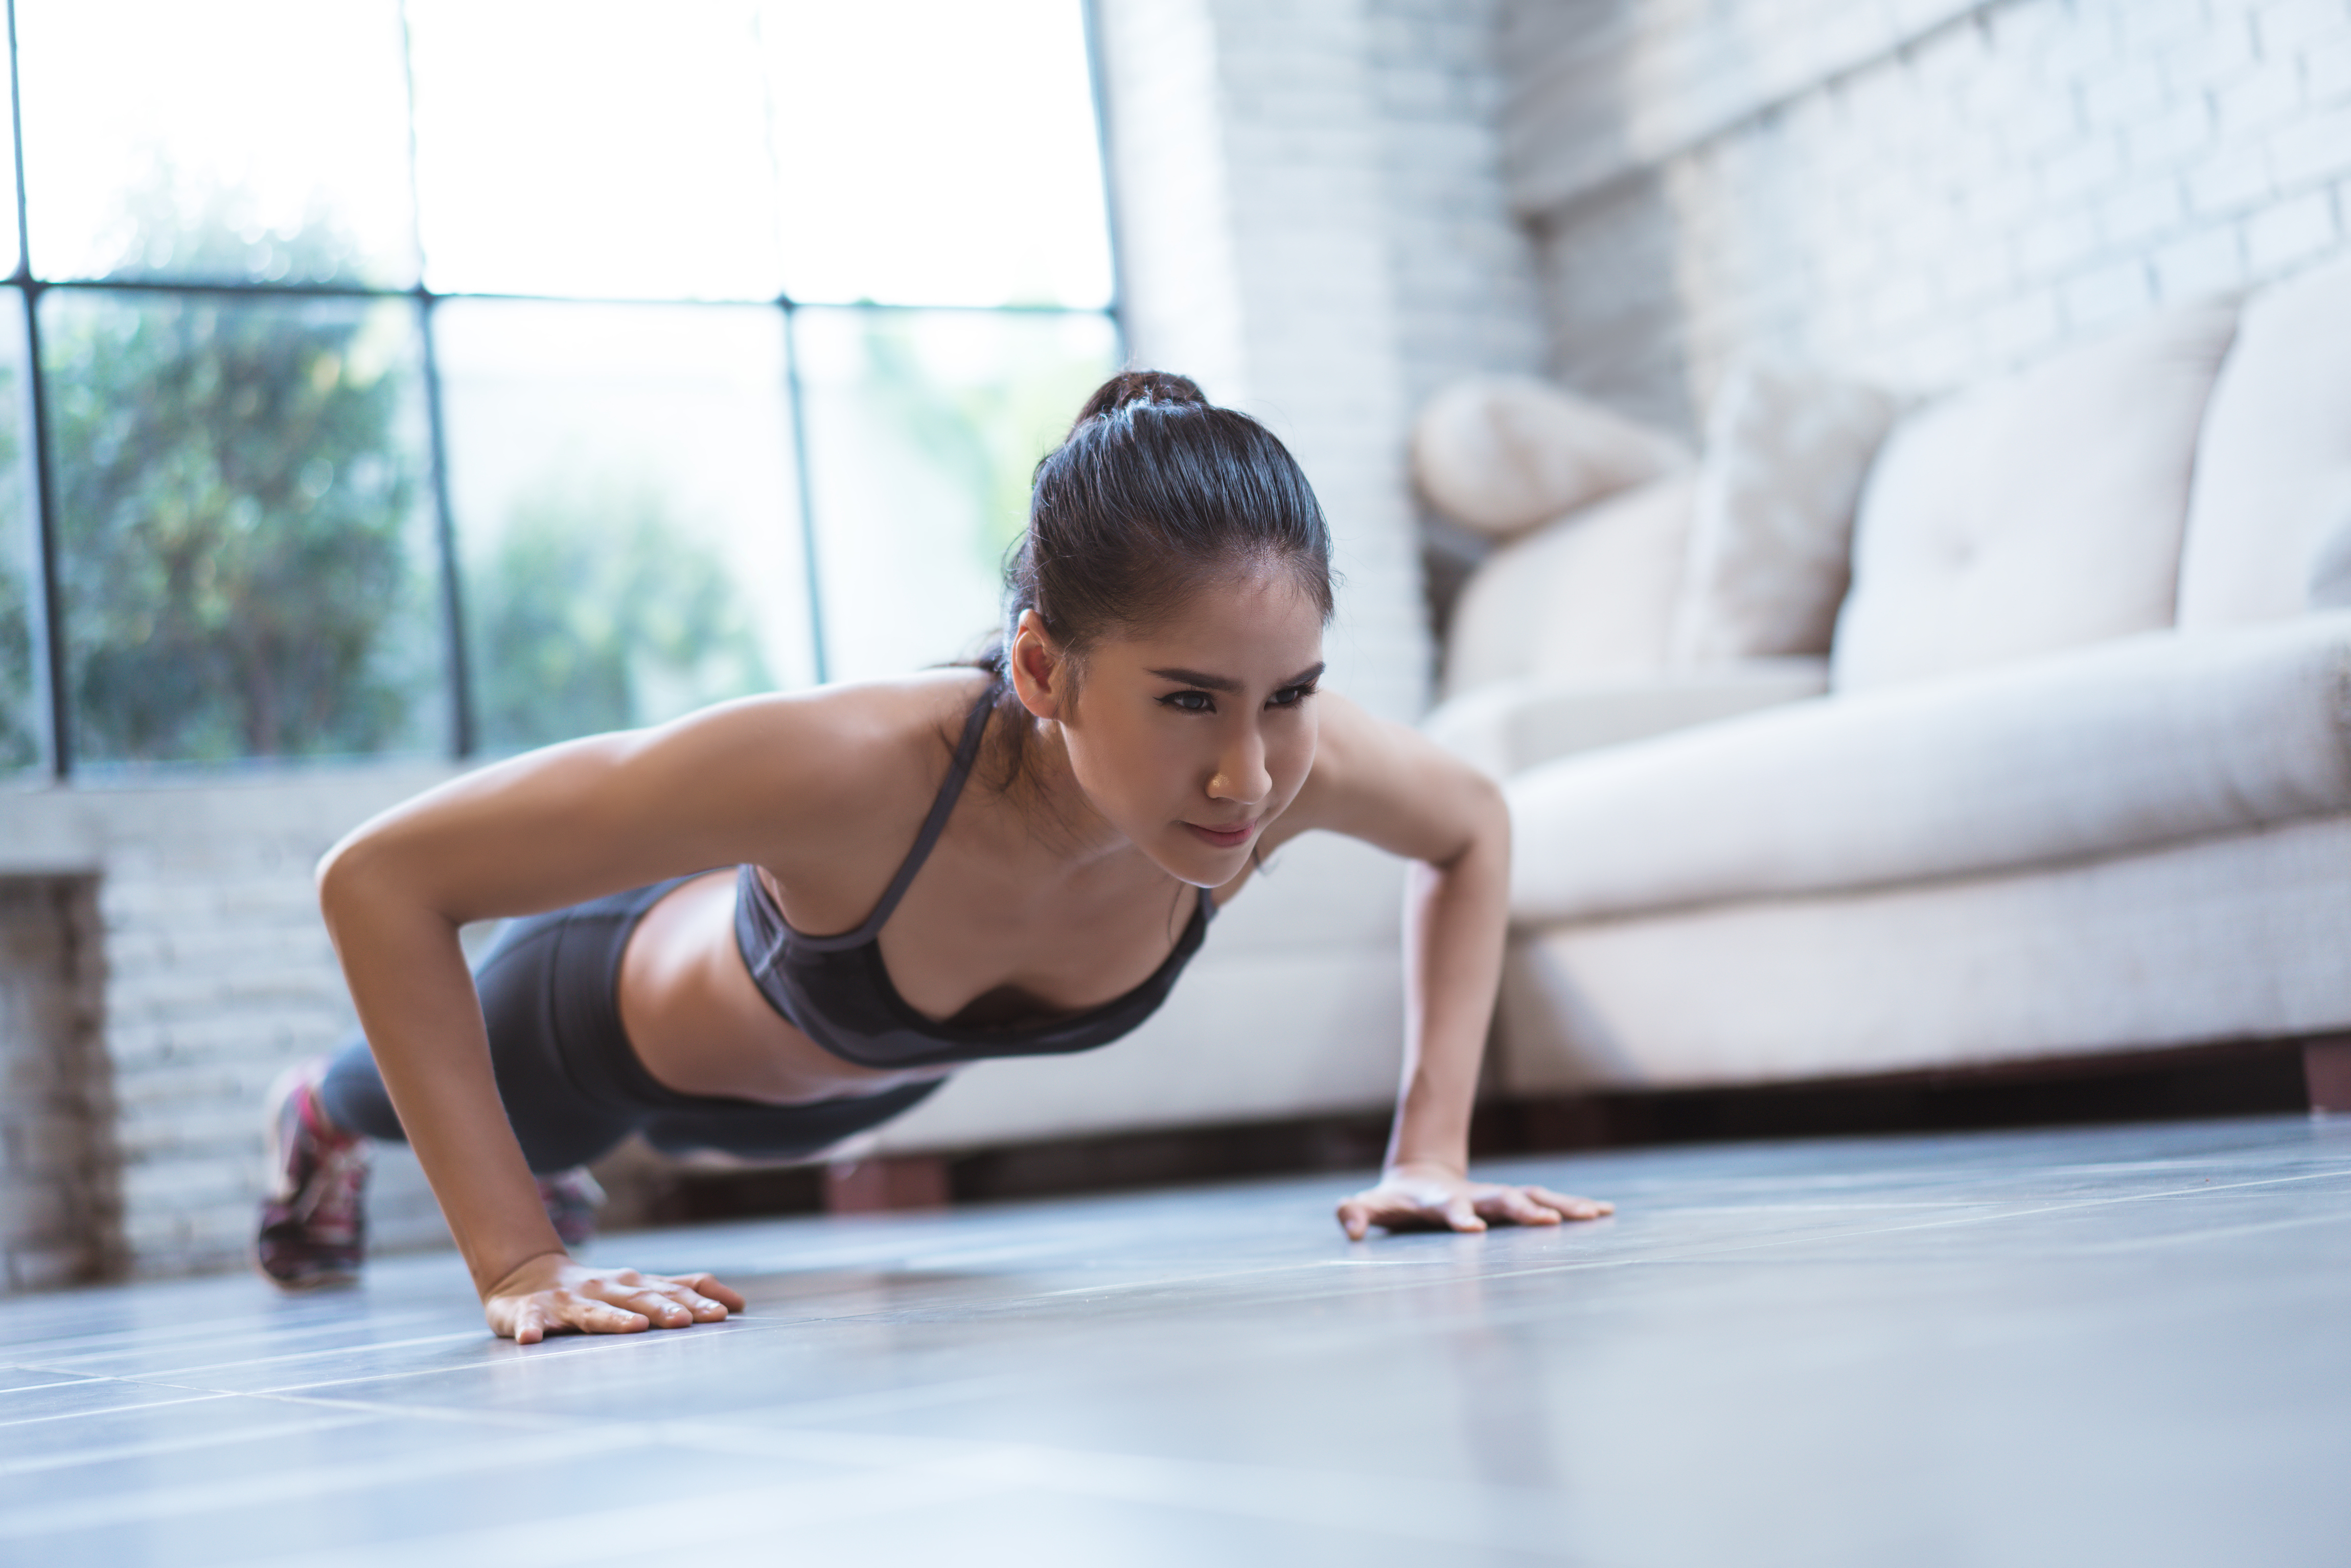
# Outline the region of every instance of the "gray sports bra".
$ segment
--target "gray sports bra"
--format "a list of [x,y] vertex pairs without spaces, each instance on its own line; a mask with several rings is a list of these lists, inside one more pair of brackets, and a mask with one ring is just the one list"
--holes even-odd
[[1157,1009],[1203,939],[1216,907],[1209,889],[1201,888],[1194,913],[1167,958],[1137,988],[1097,1008],[1035,1021],[998,1027],[932,1021],[905,1004],[885,970],[878,935],[933,849],[969,775],[1001,684],[993,682],[968,716],[955,758],[913,846],[872,914],[854,930],[835,936],[813,936],[789,927],[753,865],[739,868],[736,924],[737,942],[757,986],[779,1014],[830,1052],[859,1065],[886,1069],[948,1064],[987,1058],[1076,1052],[1105,1045],[1131,1031]]

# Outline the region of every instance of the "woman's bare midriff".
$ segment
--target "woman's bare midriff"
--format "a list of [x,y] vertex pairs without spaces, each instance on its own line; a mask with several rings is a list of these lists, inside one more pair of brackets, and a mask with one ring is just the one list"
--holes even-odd
[[736,873],[731,870],[695,877],[664,896],[645,913],[624,950],[617,991],[622,1027],[640,1061],[657,1082],[679,1092],[787,1104],[881,1092],[894,1086],[943,1076],[944,1069],[893,1071],[865,1068],[833,1055],[778,1015],[757,987],[737,950],[735,935]]

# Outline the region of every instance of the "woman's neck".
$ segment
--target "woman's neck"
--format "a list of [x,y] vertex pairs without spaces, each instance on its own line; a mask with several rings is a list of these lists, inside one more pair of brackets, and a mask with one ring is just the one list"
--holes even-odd
[[1030,728],[1018,752],[1019,768],[998,797],[1016,813],[1029,841],[1046,849],[1074,873],[1123,855],[1142,856],[1132,841],[1094,807],[1071,767],[1063,729],[1058,722],[1022,714]]

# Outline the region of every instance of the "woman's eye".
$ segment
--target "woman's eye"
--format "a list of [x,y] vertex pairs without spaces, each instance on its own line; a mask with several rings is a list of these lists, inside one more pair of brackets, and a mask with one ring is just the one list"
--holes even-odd
[[1213,699],[1208,694],[1197,691],[1185,691],[1171,694],[1159,699],[1164,704],[1187,713],[1208,713],[1214,710]]
[[1270,701],[1270,706],[1287,707],[1298,706],[1305,697],[1313,694],[1315,687],[1309,685],[1301,685],[1278,690]]

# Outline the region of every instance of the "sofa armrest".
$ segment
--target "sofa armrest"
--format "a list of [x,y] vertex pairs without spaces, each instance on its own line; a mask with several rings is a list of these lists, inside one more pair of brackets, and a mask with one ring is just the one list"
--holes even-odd
[[1513,821],[1512,914],[1522,925],[1598,919],[1705,904],[1853,891],[2077,862],[2351,810],[2351,611],[2220,631],[2155,632],[1956,676],[1813,701],[1530,769],[1507,783]]
[[1433,739],[1498,780],[1552,759],[1819,695],[1827,688],[1827,661],[1809,658],[1758,659],[1708,668],[1667,670],[1604,677],[1525,677],[1489,684],[1445,702],[1424,720],[1423,728]]

